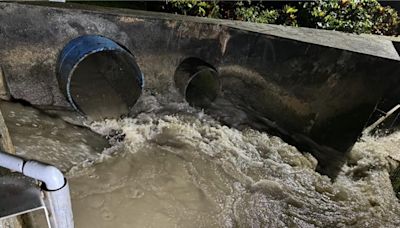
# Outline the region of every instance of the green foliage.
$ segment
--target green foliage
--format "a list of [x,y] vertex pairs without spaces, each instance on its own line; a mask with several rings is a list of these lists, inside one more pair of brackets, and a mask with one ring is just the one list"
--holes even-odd
[[267,9],[263,9],[263,5],[250,6],[248,7],[244,6],[244,4],[240,2],[237,7],[235,11],[236,17],[236,19],[246,21],[260,23],[276,23],[277,20],[279,16],[279,12],[278,11],[273,9],[269,10]]
[[281,24],[286,25],[297,26],[297,14],[298,10],[295,6],[284,5],[284,7],[280,9],[265,9],[265,6],[261,3],[254,5],[246,6],[241,2],[239,2],[235,11],[236,15],[235,19],[252,22],[260,23]]
[[277,4],[266,1],[250,2],[252,1],[240,2],[206,1],[190,0],[169,0],[167,3],[167,11],[187,15],[218,18],[233,19],[259,23],[267,23],[307,27],[358,33],[370,33],[386,35],[398,35],[400,27],[400,20],[396,10],[389,7],[384,7],[376,0],[323,0],[305,1],[290,5],[285,3]]
[[298,24],[297,19],[297,15],[298,9],[297,8],[293,6],[285,5],[281,11],[280,16],[281,25],[282,24],[286,25],[297,26]]
[[167,7],[168,7],[175,13],[179,14],[195,16],[208,17],[218,18],[219,8],[217,1],[210,1],[188,0],[167,0]]
[[300,24],[304,26],[325,29],[359,33],[371,33],[389,35],[393,35],[398,33],[399,25],[399,18],[396,11],[389,7],[383,7],[375,0],[334,0],[328,1],[319,0],[312,2],[308,2],[303,5],[303,12],[309,20],[300,21]]

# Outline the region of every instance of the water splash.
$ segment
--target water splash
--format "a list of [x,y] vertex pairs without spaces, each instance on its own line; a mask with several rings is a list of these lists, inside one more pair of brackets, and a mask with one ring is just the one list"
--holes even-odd
[[[389,177],[390,166],[388,156],[396,151],[400,134],[392,135],[392,139],[387,138],[377,139],[369,137],[358,143],[350,154],[350,160],[334,183],[327,177],[315,172],[316,160],[309,154],[301,153],[278,138],[250,129],[241,131],[224,126],[199,113],[182,113],[175,115],[149,113],[118,121],[114,120],[96,124],[92,126],[95,131],[105,133],[112,129],[119,129],[126,134],[124,142],[118,153],[108,160],[90,167],[83,173],[71,178],[75,210],[79,214],[76,221],[84,227],[89,225],[88,217],[100,222],[96,223],[98,227],[109,227],[119,223],[128,227],[216,227],[262,227],[266,226],[279,227],[325,227],[330,226],[383,227],[398,227],[400,223],[400,205],[393,192]],[[109,220],[105,219],[99,211],[88,209],[84,206],[100,199],[104,198],[103,210],[110,209],[116,216]],[[87,178],[92,174],[99,178]]]
[[400,227],[400,204],[392,189],[389,174],[399,163],[398,147],[400,140],[400,132],[382,138],[366,137],[356,144],[350,154],[348,162],[334,182],[314,171],[318,161],[311,155],[300,152],[277,137],[250,129],[239,130],[222,125],[202,112],[181,103],[170,103],[162,105],[160,99],[148,95],[142,104],[136,105],[140,109],[136,117],[94,123],[90,126],[92,130],[108,137],[112,146],[102,152],[94,147],[99,139],[83,128],[76,128],[56,118],[51,118],[31,108],[19,106],[2,107],[19,154],[55,164],[67,171],[71,189],[76,227],[269,227]]

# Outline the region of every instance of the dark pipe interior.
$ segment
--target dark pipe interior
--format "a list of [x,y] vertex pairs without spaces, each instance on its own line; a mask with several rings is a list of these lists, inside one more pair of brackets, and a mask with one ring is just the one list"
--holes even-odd
[[175,83],[181,93],[189,104],[196,107],[206,108],[215,100],[218,95],[220,88],[220,83],[217,71],[209,64],[197,58],[188,58],[181,63],[177,69],[175,76]]
[[129,53],[113,50],[95,52],[87,56],[77,65],[71,76],[70,87],[68,91],[74,103],[81,112],[93,119],[101,119],[109,117],[119,117],[124,114],[127,114],[130,108],[135,104],[141,93],[141,86],[137,79],[140,74],[132,64],[133,59],[129,57]]

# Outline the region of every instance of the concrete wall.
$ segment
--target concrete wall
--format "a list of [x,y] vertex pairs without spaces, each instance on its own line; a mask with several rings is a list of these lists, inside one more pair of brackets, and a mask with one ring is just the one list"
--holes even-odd
[[[27,101],[34,105],[47,106],[70,107],[58,86],[56,75],[56,64],[59,53],[70,40],[84,34],[96,34],[106,36],[123,45],[133,53],[145,77],[145,90],[164,95],[172,101],[182,100],[175,87],[173,79],[176,68],[187,57],[197,57],[214,66],[219,72],[222,83],[222,93],[215,106],[206,111],[212,115],[219,117],[222,122],[234,126],[239,126],[238,121],[278,135],[303,150],[313,152],[320,160],[320,168],[327,171],[332,159],[340,157],[351,148],[376,104],[385,93],[399,86],[398,71],[399,56],[390,40],[326,31],[218,20],[196,18],[137,11],[96,8],[64,4],[47,6],[0,3],[0,62],[13,98]],[[230,108],[246,114],[245,119],[238,120],[235,112],[227,112],[223,104],[229,103]]]

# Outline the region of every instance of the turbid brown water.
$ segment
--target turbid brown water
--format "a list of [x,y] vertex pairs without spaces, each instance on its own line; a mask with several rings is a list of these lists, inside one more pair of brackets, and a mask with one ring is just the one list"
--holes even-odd
[[[113,134],[110,140],[112,147],[101,152],[92,143],[98,139],[82,128],[75,129],[61,120],[51,119],[33,109],[13,105],[7,108],[6,117],[19,154],[51,162],[66,170],[70,182],[76,227],[286,227],[400,227],[400,204],[392,189],[388,172],[395,167],[399,158],[400,132],[381,138],[365,137],[351,150],[349,162],[343,168],[337,179],[332,183],[330,179],[315,172],[316,161],[310,154],[302,153],[279,138],[250,129],[240,131],[220,124],[200,111],[189,107],[185,104],[177,104],[176,113],[159,111],[157,99],[153,98],[152,102],[148,102],[148,111],[135,117],[94,123],[90,126],[92,130],[104,135]],[[60,129],[62,133],[55,134],[53,128]]]

